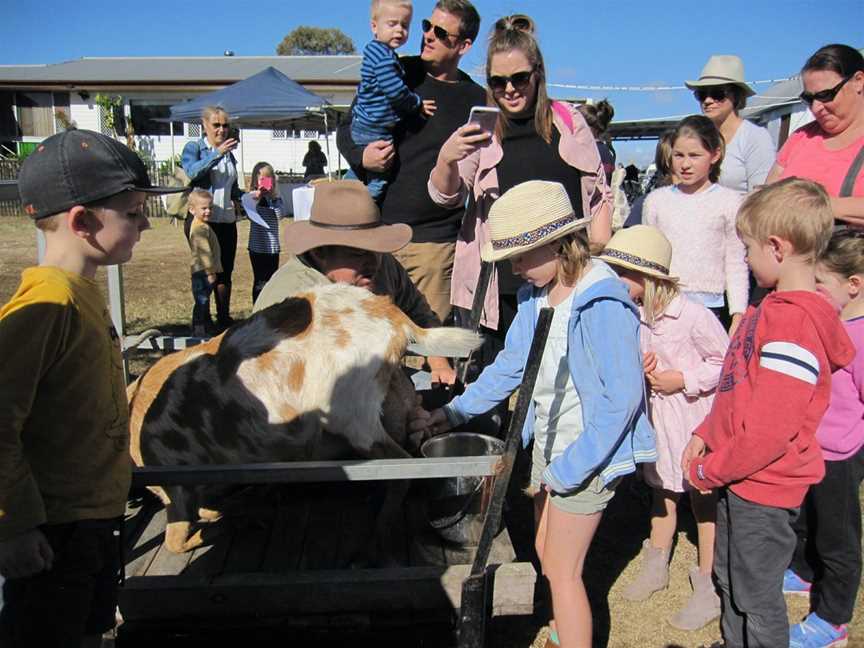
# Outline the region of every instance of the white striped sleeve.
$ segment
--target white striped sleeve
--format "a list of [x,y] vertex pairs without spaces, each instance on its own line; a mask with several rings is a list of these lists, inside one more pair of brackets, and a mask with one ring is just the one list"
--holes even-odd
[[819,376],[819,361],[811,352],[799,345],[789,342],[776,341],[767,343],[762,347],[760,355],[760,366],[815,385]]

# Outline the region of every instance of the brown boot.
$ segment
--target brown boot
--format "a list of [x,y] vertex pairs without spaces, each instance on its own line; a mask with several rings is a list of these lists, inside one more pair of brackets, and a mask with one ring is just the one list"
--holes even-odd
[[690,581],[693,588],[693,593],[684,606],[670,618],[669,622],[673,627],[683,630],[696,631],[721,615],[721,603],[716,591],[711,575],[701,574],[696,566],[690,569]]
[[669,569],[668,564],[669,550],[655,548],[650,543],[650,539],[645,539],[641,553],[642,559],[640,569],[634,580],[623,590],[622,595],[627,601],[645,601],[655,592],[666,588],[669,580]]

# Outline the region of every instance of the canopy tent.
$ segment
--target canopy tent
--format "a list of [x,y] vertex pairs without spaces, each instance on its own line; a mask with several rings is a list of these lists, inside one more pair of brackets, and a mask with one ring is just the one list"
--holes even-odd
[[268,127],[275,124],[287,126],[292,121],[314,119],[316,125],[321,125],[322,115],[326,121],[325,106],[329,105],[325,99],[309,91],[273,67],[268,67],[259,73],[221,89],[170,107],[170,121],[200,122],[200,111],[207,106],[221,106],[231,117],[232,123],[241,127]]
[[[325,132],[329,132],[328,115],[329,101],[307,90],[278,70],[271,66],[254,75],[219,90],[170,106],[170,116],[166,121],[172,122],[172,147],[173,143],[173,121],[200,123],[202,108],[209,106],[220,106],[230,115],[232,125],[239,127],[259,128],[309,129],[322,127]],[[326,143],[328,159],[330,159],[329,138]]]

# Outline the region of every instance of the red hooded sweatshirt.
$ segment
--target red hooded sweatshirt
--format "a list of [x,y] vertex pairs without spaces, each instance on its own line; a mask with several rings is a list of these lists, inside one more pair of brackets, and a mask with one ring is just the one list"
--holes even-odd
[[831,373],[853,361],[855,350],[833,306],[818,293],[806,291],[782,291],[769,294],[758,308],[749,307],[729,346],[711,412],[694,433],[702,438],[708,447],[707,455],[690,463],[690,482],[704,490],[727,485],[737,495],[751,502],[783,508],[799,507],[810,484],[818,483],[824,475],[824,463],[815,432],[829,402]]

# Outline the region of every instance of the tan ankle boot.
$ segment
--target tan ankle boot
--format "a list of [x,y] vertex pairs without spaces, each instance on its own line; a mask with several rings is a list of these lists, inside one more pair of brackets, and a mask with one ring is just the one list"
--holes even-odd
[[701,628],[719,616],[721,612],[721,603],[710,574],[706,575],[699,572],[697,566],[690,569],[690,581],[693,588],[693,593],[684,606],[670,618],[669,622],[673,627],[683,630],[695,631]]
[[655,592],[666,588],[669,580],[669,569],[668,564],[669,550],[655,548],[650,543],[650,539],[645,539],[641,553],[641,564],[639,572],[633,581],[623,590],[622,595],[627,601],[642,601],[647,599]]

